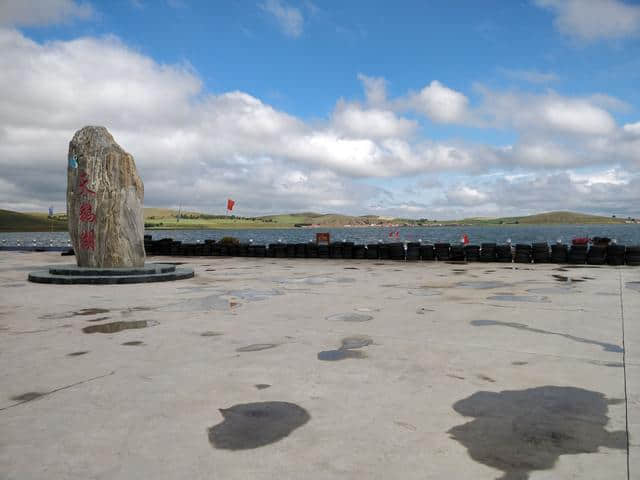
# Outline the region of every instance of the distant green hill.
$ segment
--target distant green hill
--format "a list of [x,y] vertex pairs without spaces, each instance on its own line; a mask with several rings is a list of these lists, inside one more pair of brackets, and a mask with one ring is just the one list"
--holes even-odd
[[[203,229],[218,228],[222,229],[257,228],[290,228],[296,226],[342,227],[348,225],[353,227],[386,224],[414,226],[453,225],[513,225],[517,224],[528,225],[557,224],[620,224],[626,221],[622,219],[570,212],[550,212],[527,216],[494,218],[471,218],[438,222],[434,220],[395,219],[370,215],[360,216],[352,216],[337,214],[321,214],[312,212],[294,213],[256,217],[239,217],[232,215],[216,215],[196,212],[182,211],[178,220],[178,210],[154,208],[144,208],[145,228],[156,229]],[[0,210],[0,231],[47,231],[51,228],[55,231],[67,231],[66,215],[56,215],[51,222],[44,213],[23,213],[4,210]]]
[[48,231],[51,229],[54,231],[66,231],[68,227],[66,215],[61,215],[55,216],[53,220],[48,219],[46,214],[42,213],[23,213],[5,210],[0,209],[0,231],[9,232],[14,231],[25,232]]

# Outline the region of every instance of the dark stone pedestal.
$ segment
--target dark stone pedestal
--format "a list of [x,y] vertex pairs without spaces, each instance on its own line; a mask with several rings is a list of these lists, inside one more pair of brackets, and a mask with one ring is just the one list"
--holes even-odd
[[37,283],[60,284],[126,284],[160,282],[180,280],[194,277],[194,272],[192,268],[170,264],[147,264],[143,267],[125,268],[86,268],[73,265],[64,265],[52,267],[47,270],[38,271],[30,273],[28,277],[29,281]]

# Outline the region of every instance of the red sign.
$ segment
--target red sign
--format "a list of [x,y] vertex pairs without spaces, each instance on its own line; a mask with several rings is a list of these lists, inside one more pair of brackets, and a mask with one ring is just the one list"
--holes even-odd
[[324,244],[329,245],[330,241],[330,233],[326,232],[327,233],[316,233],[316,244]]
[[231,199],[228,199],[227,202],[227,210],[231,211],[233,208],[235,204],[235,201]]

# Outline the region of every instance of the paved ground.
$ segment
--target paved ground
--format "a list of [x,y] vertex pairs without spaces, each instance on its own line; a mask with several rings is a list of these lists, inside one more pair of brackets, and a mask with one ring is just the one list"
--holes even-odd
[[232,258],[191,258],[197,277],[176,283],[123,286],[59,286],[26,283],[27,272],[43,265],[73,261],[54,253],[1,253],[0,258],[0,479],[202,479],[462,479],[640,479],[640,282],[640,268],[563,268],[556,265],[508,266],[497,264],[452,264]]

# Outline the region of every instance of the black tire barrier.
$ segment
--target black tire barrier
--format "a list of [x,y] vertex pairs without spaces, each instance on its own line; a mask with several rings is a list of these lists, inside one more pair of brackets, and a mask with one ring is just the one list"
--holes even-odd
[[300,243],[295,245],[295,257],[298,258],[307,258],[307,245],[303,243]]
[[435,253],[437,261],[446,261],[450,260],[450,243],[435,243],[434,246]]
[[498,245],[495,247],[496,257],[496,261],[500,263],[512,263],[513,261],[512,249],[510,244],[506,244],[502,245]]
[[568,261],[568,246],[563,244],[553,244],[551,247],[551,262],[558,264],[566,264]]
[[586,264],[588,245],[572,245],[569,251],[568,256],[567,262],[570,264]]
[[435,250],[433,245],[428,244],[426,245],[421,245],[420,248],[420,256],[422,261],[434,261],[435,259]]
[[497,258],[496,253],[496,243],[482,243],[480,253],[480,262],[495,262]]
[[367,254],[366,246],[362,245],[354,245],[353,250],[353,258],[356,259],[365,259]]
[[587,255],[587,264],[592,265],[603,265],[606,263],[606,259],[607,247],[603,245],[592,245],[589,249]]
[[450,246],[449,255],[450,261],[465,261],[465,253],[464,246],[462,245],[452,245]]
[[623,245],[614,244],[610,244],[607,248],[606,260],[608,265],[615,266],[624,265],[625,259],[626,247]]
[[293,258],[384,259],[415,261],[431,261],[436,260],[497,262],[536,263],[579,264],[600,265],[608,264],[614,266],[623,265],[640,266],[640,245],[626,247],[618,244],[594,243],[590,246],[586,245],[576,245],[552,244],[550,249],[548,243],[516,244],[513,250],[510,245],[497,245],[493,243],[484,243],[480,246],[439,243],[433,245],[416,242],[407,242],[406,249],[402,243],[374,244],[363,245],[350,242],[335,242],[330,245],[318,245],[314,243],[277,243],[268,245],[238,244],[221,244],[213,239],[207,239],[200,243],[184,243],[168,238],[153,240],[149,235],[145,235],[144,243],[146,255],[187,256],[223,256]]
[[514,261],[517,263],[532,263],[532,246],[527,244],[516,244],[515,251]]
[[549,263],[551,260],[549,246],[546,242],[542,243],[539,242],[532,245],[532,257],[534,263]]
[[406,259],[405,254],[404,243],[390,243],[389,246],[389,252],[391,260],[400,260],[404,261]]
[[414,242],[409,242],[408,244],[407,242],[406,256],[406,260],[409,261],[419,261],[420,259],[420,243]]
[[480,259],[480,246],[476,245],[467,245],[465,246],[464,247],[464,253],[466,261],[471,262],[478,262]]
[[342,243],[336,242],[335,243],[331,243],[329,247],[329,254],[330,258],[335,259],[342,259],[343,257],[343,250]]

